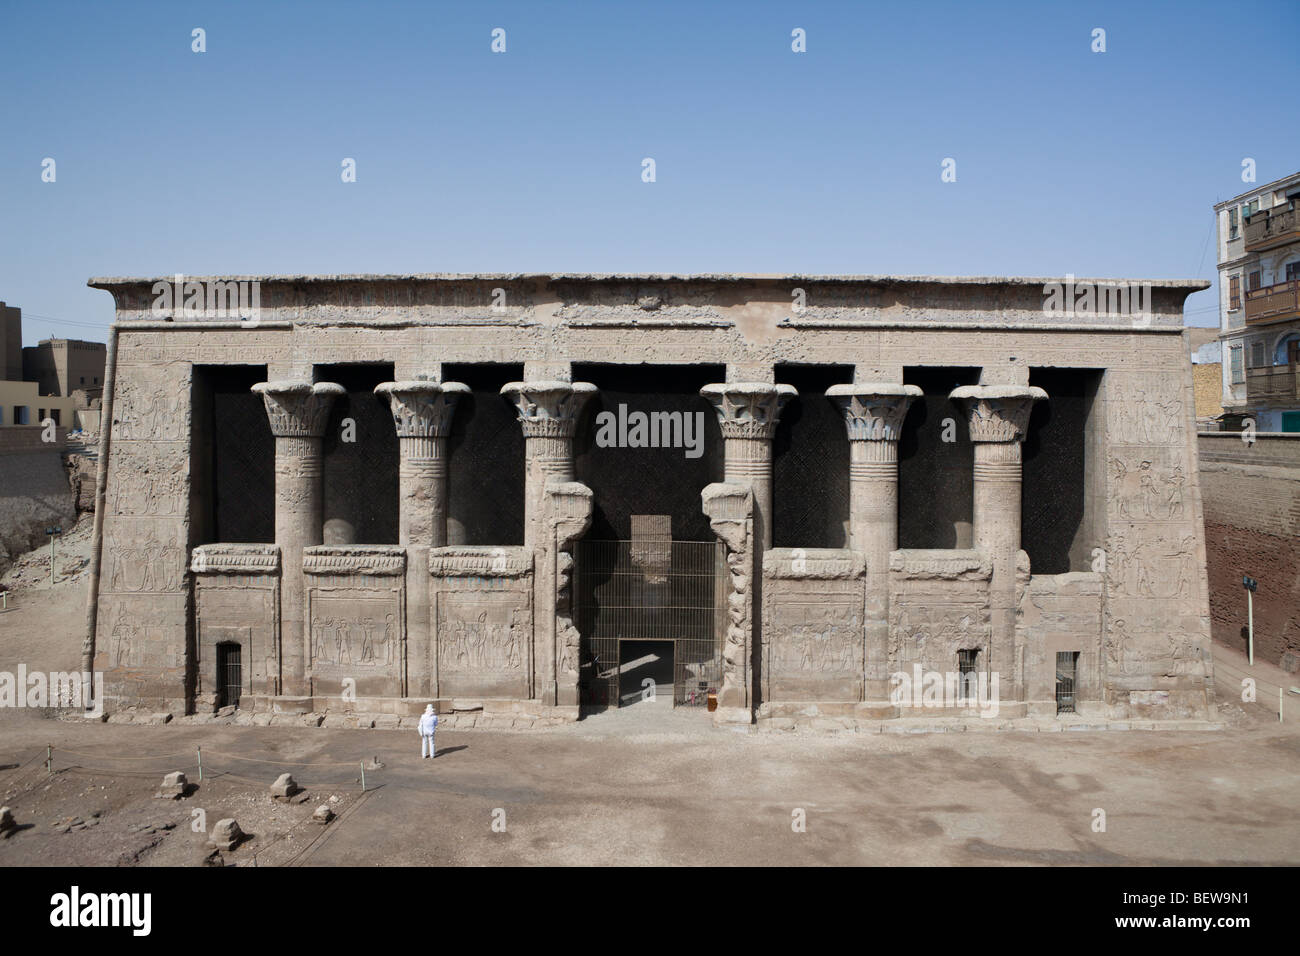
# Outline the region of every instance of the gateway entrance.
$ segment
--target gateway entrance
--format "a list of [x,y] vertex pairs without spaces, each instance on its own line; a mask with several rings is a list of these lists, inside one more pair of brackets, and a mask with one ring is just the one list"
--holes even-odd
[[720,542],[674,541],[666,538],[640,537],[631,540],[579,541],[575,551],[575,622],[581,635],[580,703],[593,708],[616,707],[645,700],[651,687],[658,702],[670,698],[674,706],[706,706],[710,692],[716,692],[722,679],[722,640],[726,626],[724,549]]

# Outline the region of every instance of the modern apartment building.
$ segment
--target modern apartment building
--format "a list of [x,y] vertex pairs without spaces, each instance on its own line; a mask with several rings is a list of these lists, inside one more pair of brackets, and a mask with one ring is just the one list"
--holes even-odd
[[20,425],[38,426],[48,420],[63,428],[95,429],[98,424],[98,397],[102,393],[106,353],[106,344],[64,339],[47,339],[32,347],[22,347],[22,310],[0,302],[0,427]]
[[70,397],[75,390],[81,389],[92,393],[102,389],[106,357],[106,345],[102,343],[68,339],[53,338],[40,341],[38,345],[22,349],[23,380],[38,383],[40,395]]
[[1224,412],[1253,418],[1259,432],[1300,432],[1300,208],[1300,172],[1261,186],[1215,205],[1220,296],[1220,338],[1223,349],[1222,380]]

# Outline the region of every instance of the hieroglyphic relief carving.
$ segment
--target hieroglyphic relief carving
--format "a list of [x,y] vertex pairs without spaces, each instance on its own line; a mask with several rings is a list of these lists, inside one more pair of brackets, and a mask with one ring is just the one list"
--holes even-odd
[[181,441],[188,438],[189,390],[175,383],[156,381],[141,377],[122,377],[115,388],[113,434],[115,441]]
[[566,696],[572,686],[575,697],[580,665],[580,633],[573,620],[573,599],[572,576],[574,565],[572,550],[576,542],[590,527],[593,507],[593,492],[586,486],[577,482],[548,481],[545,487],[547,522],[555,553],[554,611],[556,635],[556,680],[564,683]]
[[1108,403],[1111,407],[1109,431],[1111,444],[1171,445],[1183,443],[1185,408],[1181,389],[1173,382],[1160,376],[1138,380],[1116,380],[1108,385]]
[[748,484],[715,483],[705,487],[701,494],[703,509],[714,532],[725,545],[728,585],[726,601],[727,625],[722,651],[723,677],[718,697],[721,707],[752,712],[752,699],[749,687],[749,651],[752,631],[753,525],[754,496]]
[[406,555],[402,546],[378,545],[320,545],[303,548],[303,573],[311,575],[352,575],[397,576],[404,574]]
[[1108,668],[1112,674],[1126,677],[1141,673],[1160,674],[1171,677],[1187,676],[1200,677],[1205,676],[1206,670],[1204,655],[1197,637],[1179,628],[1165,630],[1131,625],[1126,618],[1118,618],[1111,621],[1105,644]]
[[988,647],[990,637],[990,623],[987,605],[975,603],[949,604],[927,604],[898,601],[891,609],[890,643],[892,661],[899,662],[927,660],[948,661],[957,650]]
[[1108,503],[1109,512],[1115,517],[1152,520],[1178,519],[1186,515],[1185,496],[1187,477],[1181,465],[1164,468],[1155,465],[1151,457],[1124,457],[1112,454],[1109,458],[1112,482]]
[[481,673],[521,670],[525,664],[527,644],[531,631],[526,609],[511,608],[501,604],[482,604],[468,600],[448,602],[447,616],[439,619],[440,667],[448,673],[460,672]]
[[124,444],[114,450],[113,473],[108,492],[108,502],[112,514],[134,516],[173,516],[183,514],[188,504],[188,449],[182,445],[151,445],[144,448],[135,444]]
[[1197,551],[1195,534],[1179,536],[1129,528],[1112,531],[1108,539],[1107,575],[1115,594],[1131,597],[1166,598],[1190,598],[1195,583],[1197,567]]
[[399,661],[401,635],[398,615],[392,600],[336,597],[328,595],[313,595],[311,625],[313,665],[343,665],[363,667],[390,667]]
[[858,676],[862,669],[862,601],[850,603],[823,600],[804,602],[781,600],[770,619],[772,627],[764,634],[771,650],[767,660],[773,677],[795,674],[807,675],[816,673]]
[[184,584],[186,567],[186,551],[183,547],[160,538],[151,530],[143,539],[128,540],[111,536],[105,543],[107,591],[112,592],[161,592],[178,590]]
[[169,629],[164,622],[164,611],[152,609],[129,608],[119,604],[109,621],[106,666],[112,668],[129,668],[143,666],[146,662],[145,657],[151,647],[155,652],[160,648],[165,648]]

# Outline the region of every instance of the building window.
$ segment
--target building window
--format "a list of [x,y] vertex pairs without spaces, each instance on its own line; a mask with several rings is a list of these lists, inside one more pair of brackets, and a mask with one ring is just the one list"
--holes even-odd
[[1056,714],[1075,713],[1076,693],[1075,689],[1079,652],[1064,651],[1056,653]]
[[1234,275],[1229,277],[1229,311],[1239,310],[1241,306],[1240,297],[1240,276]]
[[29,424],[30,410],[28,406],[15,406],[14,411],[14,424],[21,425]]
[[1300,261],[1288,263],[1285,268],[1286,281],[1289,282],[1300,280]]
[[1265,344],[1261,341],[1255,341],[1251,347],[1251,358],[1250,367],[1257,368],[1265,366]]
[[1244,380],[1242,346],[1238,345],[1230,346],[1230,385],[1242,384]]
[[80,384],[84,384],[85,380],[85,376],[81,376],[80,379]]
[[963,649],[958,651],[958,670],[959,676],[958,695],[959,699],[968,700],[978,697],[978,649]]
[[1229,236],[1230,240],[1238,238],[1239,232],[1239,211],[1237,207],[1233,207],[1229,211],[1230,234]]
[[1249,291],[1254,291],[1260,289],[1260,272],[1257,270],[1250,273],[1248,277],[1248,287]]

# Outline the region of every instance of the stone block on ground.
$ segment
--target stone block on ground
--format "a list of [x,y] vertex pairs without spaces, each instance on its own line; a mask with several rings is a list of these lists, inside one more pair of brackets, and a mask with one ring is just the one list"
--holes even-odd
[[302,788],[300,787],[289,773],[282,773],[270,787],[270,791],[272,796],[279,799],[289,799],[301,792]]
[[234,818],[225,818],[215,823],[207,846],[220,850],[232,850],[248,836],[243,832]]
[[165,776],[155,797],[169,799],[179,799],[185,796],[189,785],[185,774],[179,771],[169,773]]

